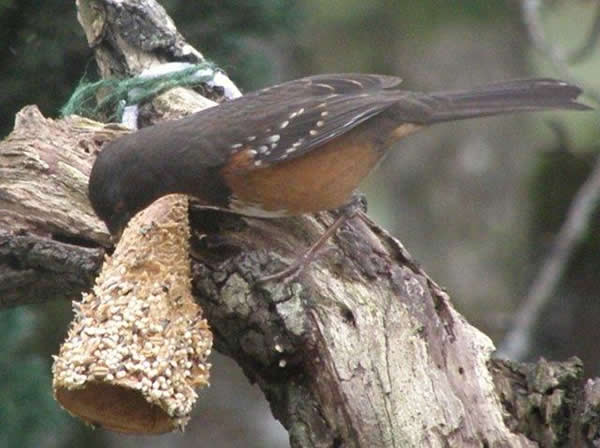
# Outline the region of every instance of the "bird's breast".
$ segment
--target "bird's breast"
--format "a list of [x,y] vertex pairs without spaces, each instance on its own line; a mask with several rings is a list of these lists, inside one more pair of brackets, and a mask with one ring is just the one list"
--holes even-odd
[[359,184],[377,164],[383,153],[375,148],[372,139],[359,132],[352,131],[296,159],[282,161],[258,168],[254,166],[251,151],[239,151],[222,171],[227,184],[233,194],[233,199],[230,204],[233,210],[246,215],[271,217],[284,216],[292,216],[337,208],[345,204]]

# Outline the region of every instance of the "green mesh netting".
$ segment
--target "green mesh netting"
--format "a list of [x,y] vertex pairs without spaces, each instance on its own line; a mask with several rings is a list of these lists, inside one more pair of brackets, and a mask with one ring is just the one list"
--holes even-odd
[[194,87],[212,80],[219,69],[214,63],[207,61],[182,70],[155,76],[130,78],[126,79],[109,79],[92,82],[81,82],[61,111],[62,117],[74,114],[98,120],[120,121],[125,106],[140,103],[157,95],[162,92],[177,86]]

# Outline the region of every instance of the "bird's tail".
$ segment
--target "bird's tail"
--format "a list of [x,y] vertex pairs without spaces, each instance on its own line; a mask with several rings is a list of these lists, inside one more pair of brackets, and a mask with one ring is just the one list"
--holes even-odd
[[428,121],[432,123],[525,111],[553,109],[588,110],[592,108],[575,101],[581,93],[581,89],[565,82],[551,79],[530,79],[528,80],[517,80],[493,84],[478,88],[461,91],[439,92],[432,93],[430,97],[434,100],[432,105],[433,109]]

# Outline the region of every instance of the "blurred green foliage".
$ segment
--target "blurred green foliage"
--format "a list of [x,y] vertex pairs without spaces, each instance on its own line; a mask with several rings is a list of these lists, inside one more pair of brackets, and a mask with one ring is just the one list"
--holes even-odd
[[69,417],[58,409],[52,395],[50,369],[50,358],[44,358],[37,353],[24,349],[26,340],[35,334],[34,324],[37,318],[28,309],[14,309],[0,313],[0,328],[2,328],[2,343],[0,347],[0,415],[0,447],[29,447],[58,445],[67,426],[71,423]]
[[[531,180],[530,195],[533,206],[533,215],[531,220],[530,237],[533,247],[547,248],[563,224],[573,202],[574,197],[590,175],[595,160],[600,152],[599,148],[590,148],[585,151],[572,152],[563,146],[560,150],[553,150],[540,154]],[[565,281],[580,283],[586,278],[586,288],[592,295],[597,296],[600,289],[600,277],[597,270],[600,265],[600,234],[596,223],[600,223],[600,205],[594,214],[592,219],[574,253],[567,272]]]
[[11,129],[15,112],[26,104],[37,104],[46,115],[56,115],[59,106],[68,96],[82,74],[91,54],[82,31],[76,19],[76,13],[73,2],[55,1],[17,0],[19,1],[4,1],[0,6],[0,63],[2,69],[0,76],[0,102],[5,112],[0,118],[0,136],[6,135]]
[[[42,2],[34,0],[1,0],[0,5],[0,64],[3,68],[0,74],[0,103],[6,113],[0,116],[0,137],[6,135],[12,129],[14,113],[27,104],[37,104],[45,115],[57,117],[60,108],[68,99],[80,79],[84,77],[93,80],[95,75],[92,51],[88,47],[84,34],[77,20],[74,2],[61,0],[49,0]],[[168,0],[161,2],[190,43],[195,44],[207,57],[222,67],[243,86],[250,88],[265,84],[272,75],[269,69],[272,65],[268,52],[256,51],[276,40],[278,34],[292,33],[301,16],[301,10],[296,2],[288,0],[257,0],[242,2],[231,0],[192,2],[180,0]]]
[[[382,0],[373,2],[361,0],[246,0],[161,0],[163,5],[187,40],[228,73],[246,91],[288,77],[323,71],[376,71],[414,77],[412,86],[417,88],[424,72],[403,70],[403,63],[422,63],[421,45],[440,41],[440,28],[448,23],[476,24],[479,31],[498,23],[507,34],[518,27],[518,9],[503,1],[466,0],[459,2]],[[11,130],[15,113],[26,104],[37,104],[46,116],[56,116],[84,75],[93,80],[95,75],[93,56],[76,18],[75,2],[60,0],[0,0],[0,101],[4,112],[0,117],[0,139]],[[105,446],[101,432],[94,433],[65,414],[51,398],[49,354],[56,353],[70,317],[70,305],[65,302],[0,313],[0,327],[3,331],[0,355],[0,446],[38,447],[59,446]],[[562,221],[571,198],[589,169],[589,159],[558,152],[541,158],[531,190],[535,209],[532,218],[532,242],[546,245]],[[578,269],[584,269],[587,279],[597,279],[595,256],[600,253],[598,235],[590,232],[591,246],[579,249],[586,262],[578,261],[570,271],[571,284],[576,283]],[[436,70],[453,72],[442,61]],[[459,66],[468,78],[471,65]],[[521,47],[509,49],[522,57]],[[571,27],[580,27],[579,21],[571,21]],[[586,281],[586,287],[600,289]],[[388,178],[387,192],[393,191]]]
[[177,24],[179,29],[190,43],[196,44],[206,57],[215,62],[243,87],[247,90],[261,87],[273,77],[271,55],[268,46],[279,45],[295,32],[297,25],[303,21],[303,10],[300,2],[289,0],[249,0],[242,2],[235,0],[204,0],[200,2],[192,2],[184,0],[167,0],[161,2]]
[[[600,222],[600,206],[597,205],[585,233],[581,237],[570,257],[567,269],[551,302],[546,308],[534,334],[537,347],[542,347],[542,354],[551,359],[565,359],[571,356],[577,356],[581,358],[586,368],[586,374],[593,377],[598,375],[600,362],[600,354],[597,349],[597,342],[600,337],[600,328],[597,317],[600,313],[599,293],[600,289],[600,276],[598,275],[600,263],[600,234],[597,227]],[[530,228],[531,254],[537,265],[544,258],[560,230],[573,203],[573,199],[589,176],[600,151],[597,147],[589,148],[585,151],[581,150],[576,153],[569,151],[567,146],[563,145],[560,149],[541,153],[531,180],[530,195],[533,207]]]
[[87,448],[105,448],[106,444],[103,432],[97,432],[68,415],[52,397],[51,356],[57,352],[59,344],[64,340],[68,323],[72,316],[70,301],[60,302],[43,304],[31,307],[3,310],[0,314],[0,327],[2,331],[2,341],[0,345],[0,422],[0,447],[45,448],[67,448],[83,446]]

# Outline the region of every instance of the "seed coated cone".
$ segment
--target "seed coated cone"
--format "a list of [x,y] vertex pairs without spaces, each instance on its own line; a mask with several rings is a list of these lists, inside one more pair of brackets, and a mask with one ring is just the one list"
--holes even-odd
[[189,227],[187,215],[187,200],[184,196],[172,195],[163,198],[135,217],[125,231],[112,257],[108,257],[91,293],[84,294],[82,301],[73,303],[75,315],[66,340],[55,358],[53,369],[53,385],[55,396],[65,409],[89,423],[117,431],[132,433],[160,433],[184,427],[197,396],[194,388],[208,386],[210,364],[206,361],[212,346],[212,334],[191,294],[190,265],[188,255]]

